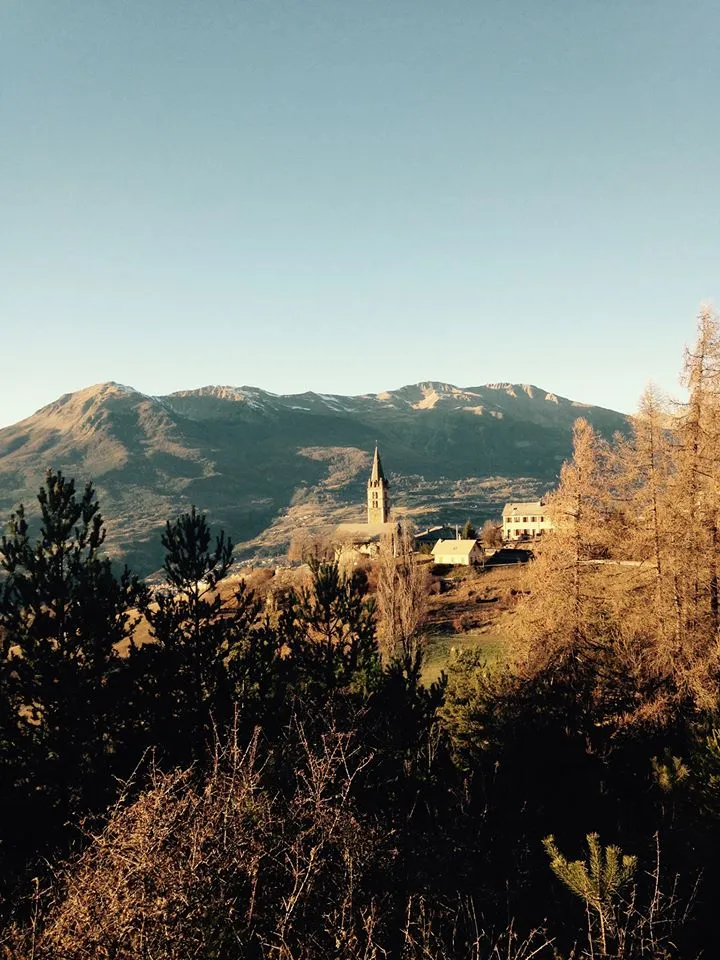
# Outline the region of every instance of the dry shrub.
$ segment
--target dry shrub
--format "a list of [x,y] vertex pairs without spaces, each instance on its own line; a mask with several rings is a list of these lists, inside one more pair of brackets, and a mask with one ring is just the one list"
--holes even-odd
[[475,617],[469,612],[461,612],[452,621],[454,630],[458,633],[466,632],[474,628],[476,625]]
[[218,754],[210,772],[201,778],[192,770],[167,773],[151,770],[150,785],[136,800],[123,800],[111,811],[106,825],[77,860],[60,871],[53,885],[35,896],[33,921],[6,932],[3,943],[7,960],[238,960],[249,958],[273,960],[379,960],[391,956],[404,960],[518,960],[542,956],[547,940],[537,931],[525,940],[510,929],[496,939],[482,931],[471,900],[461,898],[450,904],[415,893],[402,900],[393,888],[397,838],[359,814],[351,797],[373,757],[330,725],[311,742],[302,725],[295,724],[282,756],[271,752],[263,758],[259,734],[243,751],[235,741]]
[[[296,790],[285,800],[263,787],[263,766],[258,759],[258,737],[243,752],[235,742],[218,755],[209,776],[200,780],[192,770],[168,773],[152,771],[150,787],[133,802],[120,802],[112,812],[106,826],[77,861],[62,872],[53,888],[38,898],[40,916],[29,928],[12,930],[6,939],[7,955],[16,958],[62,958],[66,960],[136,960],[184,960],[252,956],[310,958],[331,947],[327,940],[370,913],[370,904],[355,909],[355,881],[377,848],[371,831],[357,822],[348,799],[352,782],[369,759],[350,745],[349,737],[332,732],[322,738],[319,749],[311,748],[301,728],[296,739],[304,758],[296,773]],[[347,928],[348,941],[355,935]]]

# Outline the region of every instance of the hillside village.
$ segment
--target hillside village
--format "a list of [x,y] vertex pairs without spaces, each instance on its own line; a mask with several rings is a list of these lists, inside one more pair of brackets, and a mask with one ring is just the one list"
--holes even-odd
[[[416,550],[429,547],[434,563],[445,566],[476,566],[484,564],[486,558],[495,554],[499,546],[526,543],[542,536],[553,528],[546,500],[507,503],[502,510],[502,522],[493,530],[495,545],[482,544],[480,536],[462,537],[459,528],[455,527],[455,536],[449,535],[451,528],[441,524],[412,534]],[[332,538],[338,558],[347,561],[358,556],[377,556],[382,538],[399,537],[404,520],[391,516],[390,484],[384,471],[378,446],[374,450],[371,470],[367,483],[367,522],[344,522],[335,528]],[[471,533],[472,528],[469,521],[465,528]]]
[[[625,415],[564,398],[541,388],[506,383],[460,388],[447,383],[423,382],[376,394],[349,396],[313,394],[279,395],[255,388],[207,387],[155,397],[110,381],[64,395],[18,423],[0,430],[0,509],[6,517],[20,501],[32,508],[47,467],[60,464],[67,475],[96,484],[108,524],[108,550],[144,576],[158,570],[162,562],[161,534],[167,518],[181,514],[194,503],[207,510],[213,522],[233,536],[239,561],[281,562],[292,539],[303,531],[365,521],[357,506],[365,503],[374,441],[391,460],[394,507],[414,523],[418,532],[471,517],[480,525],[488,518],[499,519],[505,503],[535,501],[556,482],[559,468],[570,452],[573,421],[582,414],[606,437],[628,430]],[[432,540],[454,538],[454,529],[432,535]]]

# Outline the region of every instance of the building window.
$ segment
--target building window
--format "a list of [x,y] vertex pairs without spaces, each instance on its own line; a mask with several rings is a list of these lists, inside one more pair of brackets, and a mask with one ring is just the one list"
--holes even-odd
[[525,523],[529,522],[527,516],[526,516],[522,518],[522,522]]

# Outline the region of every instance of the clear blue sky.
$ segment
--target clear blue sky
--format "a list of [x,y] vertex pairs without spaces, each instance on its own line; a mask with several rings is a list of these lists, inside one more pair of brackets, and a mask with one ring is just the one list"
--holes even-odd
[[77,0],[0,0],[0,328],[3,352],[0,426],[28,415],[60,394],[110,378],[156,394],[213,383],[254,385],[275,391],[374,392],[427,378],[466,386],[501,380],[531,382],[575,399],[631,411],[648,378],[673,391],[701,299],[720,300],[720,7],[715,0]]

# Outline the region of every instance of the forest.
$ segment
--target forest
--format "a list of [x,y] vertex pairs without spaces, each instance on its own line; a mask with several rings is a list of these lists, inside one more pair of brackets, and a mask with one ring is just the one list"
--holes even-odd
[[[380,572],[381,589],[371,595],[365,571],[342,571],[332,559],[313,559],[309,586],[291,591],[271,610],[240,581],[231,595],[218,591],[231,570],[233,543],[196,509],[166,524],[164,583],[153,591],[128,569],[118,570],[104,554],[105,528],[95,492],[52,470],[39,493],[39,525],[19,505],[0,544],[0,943],[11,960],[240,960],[381,960],[580,960],[584,958],[678,960],[716,956],[715,892],[720,884],[720,320],[708,307],[699,316],[697,341],[683,361],[687,402],[673,405],[649,387],[627,434],[606,442],[582,419],[574,427],[574,446],[549,505],[555,529],[538,544],[524,574],[514,633],[503,660],[491,666],[470,651],[457,656],[437,684],[422,684],[423,637],[412,548],[404,545]],[[151,642],[136,644],[135,627],[142,616],[150,626]]]

